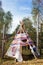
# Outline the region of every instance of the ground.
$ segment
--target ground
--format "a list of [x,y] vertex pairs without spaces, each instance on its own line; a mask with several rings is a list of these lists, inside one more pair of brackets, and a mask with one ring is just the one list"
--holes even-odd
[[16,62],[15,59],[8,57],[4,57],[6,58],[2,59],[0,64],[3,65],[43,65],[43,56],[42,54],[39,58],[35,59],[34,59],[33,55],[28,55],[30,56],[24,55],[23,56],[23,62]]
[[43,65],[43,59],[32,59],[34,60],[30,60],[21,62],[16,62],[13,60],[14,61],[9,61],[9,60],[2,63],[1,65]]

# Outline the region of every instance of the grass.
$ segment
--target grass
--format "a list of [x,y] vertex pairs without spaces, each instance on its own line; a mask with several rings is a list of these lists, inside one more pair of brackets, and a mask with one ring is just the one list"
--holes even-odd
[[[17,62],[16,63],[14,58],[10,58],[10,57],[4,57],[4,59],[2,59],[0,58],[0,63],[1,65],[16,65],[17,64],[17,65],[25,65],[28,64],[29,65],[29,64],[32,65],[32,64],[35,65],[35,63],[36,63],[40,65],[42,64],[43,65],[42,63],[43,63],[42,61],[43,61],[43,55],[41,55],[41,57],[39,59],[36,60],[34,59],[33,55],[23,55],[23,62],[21,62],[21,64],[20,63],[19,61],[18,64],[17,64]],[[38,62],[36,62],[38,60]],[[24,63],[25,60],[25,63]],[[41,64],[40,63],[41,63]]]
[[3,64],[0,65],[43,65],[43,59],[31,59],[33,60],[29,60],[21,62],[15,62],[15,60],[7,60],[1,63]]

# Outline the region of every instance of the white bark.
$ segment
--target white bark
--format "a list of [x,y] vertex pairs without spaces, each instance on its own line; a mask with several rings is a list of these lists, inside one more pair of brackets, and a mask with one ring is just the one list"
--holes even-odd
[[5,40],[4,40],[5,28],[5,23],[3,26],[3,32],[2,43],[2,59],[4,55],[4,44]]

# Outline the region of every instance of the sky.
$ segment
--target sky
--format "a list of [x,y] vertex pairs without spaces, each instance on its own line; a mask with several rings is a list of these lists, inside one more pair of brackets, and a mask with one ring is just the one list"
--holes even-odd
[[2,0],[2,8],[6,11],[4,12],[10,11],[11,12],[13,16],[12,25],[12,30],[10,27],[10,32],[8,33],[12,33],[16,28],[19,24],[21,20],[25,17],[30,17],[28,18],[32,19],[31,13],[32,9],[32,0]]

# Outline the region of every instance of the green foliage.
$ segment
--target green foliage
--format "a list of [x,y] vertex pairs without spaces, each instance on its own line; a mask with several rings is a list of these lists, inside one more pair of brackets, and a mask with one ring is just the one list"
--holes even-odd
[[3,35],[2,37],[3,33],[2,34],[3,30],[3,25],[5,25],[5,32],[4,30],[5,33],[3,34],[7,34],[10,27],[11,27],[12,17],[12,13],[10,11],[6,12],[4,10],[1,5],[0,8],[0,46],[1,48],[2,41],[3,37],[2,39]]
[[2,31],[4,23],[5,25],[5,29],[6,31],[4,32],[8,31],[9,28],[11,24],[12,20],[12,15],[10,11],[6,12],[2,9],[4,8],[0,8],[0,33]]
[[37,38],[37,44],[40,43],[39,36],[39,30],[41,29],[40,26],[40,25],[43,21],[43,16],[42,18],[43,14],[43,7],[42,3],[43,5],[43,0],[32,0],[33,8],[32,9],[32,13],[34,21],[35,26],[37,30],[38,35],[37,33],[36,37],[37,36],[36,40]]
[[19,24],[13,33],[13,37],[17,32],[18,30],[20,25]]
[[11,25],[12,19],[12,15],[10,11],[9,10],[6,14],[5,12],[4,19],[5,29],[6,33]]
[[26,31],[28,31],[28,33],[33,40],[34,42],[36,39],[36,29],[31,25],[33,25],[32,21],[28,18],[24,18],[26,19],[23,19],[23,21],[25,25]]
[[0,10],[0,33],[3,26],[3,23],[4,19],[3,18],[4,14],[5,14],[3,9],[1,7]]
[[43,0],[32,0],[33,8],[32,9],[32,13],[34,21],[34,23],[38,23],[36,22],[37,16],[38,14],[39,16],[39,20],[41,20],[39,23],[42,21],[43,23],[43,16],[42,18],[43,14],[43,11],[42,13],[43,9],[43,5],[41,4],[43,4]]
[[31,31],[32,27],[32,23],[29,18],[24,18],[22,21],[24,22],[26,30],[27,30]]
[[5,44],[5,53],[7,51],[10,46],[10,45],[12,41],[12,39],[9,39]]

